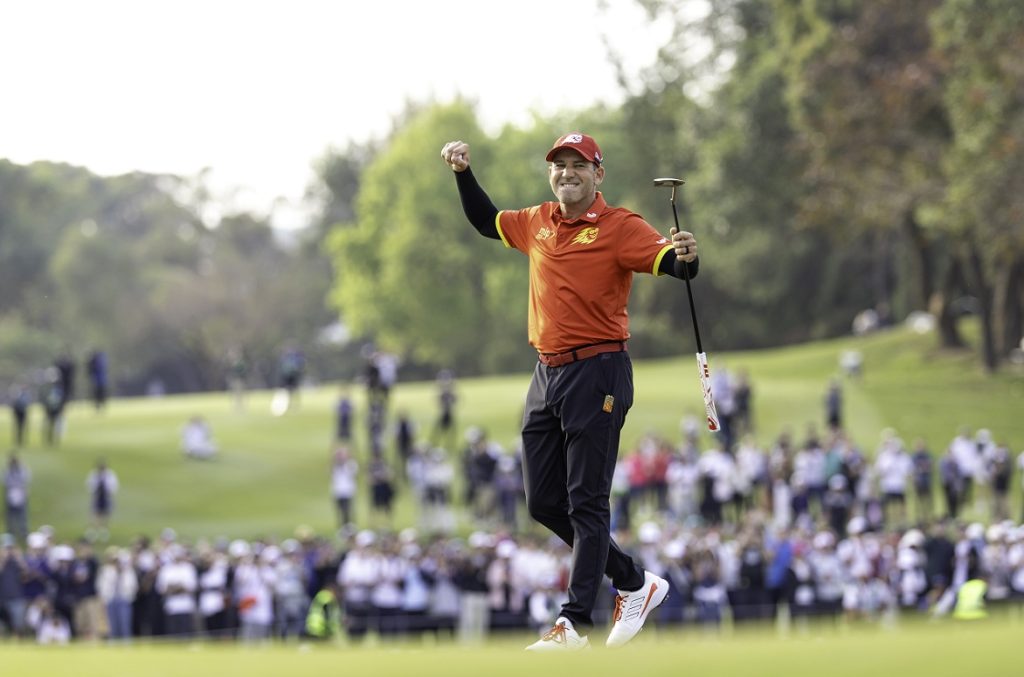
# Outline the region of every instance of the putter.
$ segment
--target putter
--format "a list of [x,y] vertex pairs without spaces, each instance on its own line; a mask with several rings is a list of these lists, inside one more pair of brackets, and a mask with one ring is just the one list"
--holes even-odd
[[[710,385],[710,374],[706,355],[703,350],[688,270],[688,265],[683,265],[683,271],[693,326],[696,340],[698,369],[706,412],[708,429],[713,432],[720,430],[720,425]],[[671,187],[670,200],[676,231],[681,231],[675,201],[677,187],[685,183],[684,179],[664,177],[654,179],[654,187]]]

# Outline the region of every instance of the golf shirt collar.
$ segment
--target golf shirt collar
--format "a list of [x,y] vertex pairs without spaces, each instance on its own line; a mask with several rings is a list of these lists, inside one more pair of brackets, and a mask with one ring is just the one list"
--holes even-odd
[[571,225],[582,222],[591,223],[596,223],[601,215],[607,209],[607,204],[601,192],[597,190],[595,199],[583,214],[571,221],[563,219],[560,208],[560,204],[556,202],[552,203],[551,217],[551,221],[556,224],[560,224]]

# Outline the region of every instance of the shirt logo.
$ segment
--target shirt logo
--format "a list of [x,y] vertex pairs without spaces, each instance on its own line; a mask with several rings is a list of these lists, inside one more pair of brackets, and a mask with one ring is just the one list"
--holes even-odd
[[599,228],[595,227],[587,227],[580,231],[572,241],[571,244],[587,245],[592,243],[598,238]]
[[664,237],[662,237],[655,243],[658,244],[663,244],[668,243],[668,239]]
[[587,218],[597,218],[597,216],[598,216],[596,212],[588,212],[586,215]]
[[554,235],[554,231],[544,226],[536,233],[535,238],[540,241],[546,240],[550,238]]

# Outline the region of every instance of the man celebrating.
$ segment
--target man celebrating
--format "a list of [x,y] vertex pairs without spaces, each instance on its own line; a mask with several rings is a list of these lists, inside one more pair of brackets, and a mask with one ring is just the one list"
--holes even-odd
[[691,278],[698,273],[697,244],[692,233],[673,229],[671,242],[635,213],[607,205],[598,188],[605,176],[602,154],[593,137],[573,132],[558,139],[547,155],[549,184],[557,200],[521,210],[498,211],[470,171],[470,145],[458,140],[445,144],[440,154],[453,170],[467,220],[482,234],[528,255],[530,276],[529,341],[540,353],[527,397],[522,434],[525,489],[529,514],[574,548],[567,600],[553,629],[527,650],[550,651],[581,649],[589,644],[581,632],[592,625],[591,616],[603,575],[608,575],[618,592],[607,646],[622,646],[638,633],[649,614],[667,597],[668,582],[642,569],[610,539],[609,494],[618,451],[620,431],[633,400],[632,368],[625,345],[629,337],[627,307],[633,272],[667,274],[682,279],[685,265]]

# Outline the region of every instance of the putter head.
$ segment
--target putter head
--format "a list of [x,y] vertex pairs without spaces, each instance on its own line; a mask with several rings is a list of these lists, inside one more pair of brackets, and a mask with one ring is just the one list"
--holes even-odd
[[654,179],[654,185],[657,187],[674,187],[685,184],[685,180],[678,178],[664,177]]

